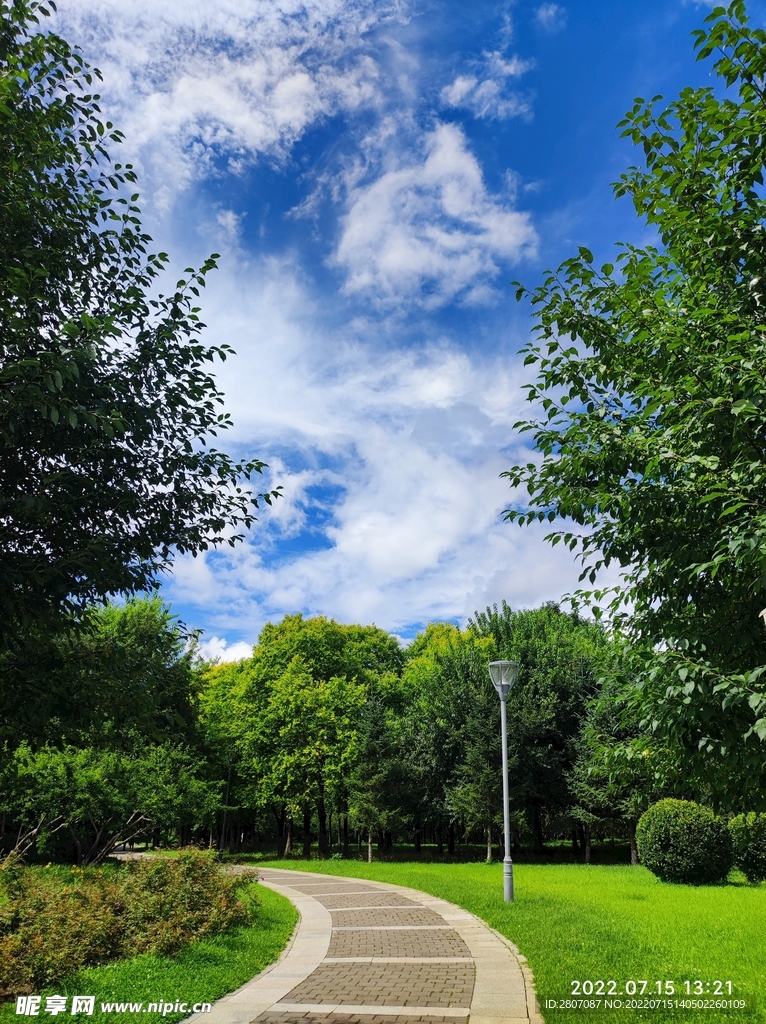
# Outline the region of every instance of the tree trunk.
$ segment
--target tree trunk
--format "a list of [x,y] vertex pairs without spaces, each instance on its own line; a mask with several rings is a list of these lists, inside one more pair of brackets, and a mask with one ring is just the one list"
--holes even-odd
[[78,836],[70,826],[68,830],[74,842],[76,851],[77,863],[79,867],[82,863],[83,856],[82,853],[82,847]]
[[443,855],[443,833],[441,820],[438,825],[437,831],[438,851],[439,855]]
[[372,832],[368,830],[367,845],[367,862],[372,864],[373,860],[373,855]]
[[311,824],[312,814],[310,805],[306,804],[303,809],[303,857],[309,861],[311,854]]
[[535,805],[533,809],[533,838],[534,852],[541,855],[544,851],[544,844],[543,840],[541,816],[539,806]]
[[293,829],[293,823],[291,815],[287,817],[285,833],[284,856],[288,857],[292,855],[292,851],[293,837],[292,833]]
[[230,764],[228,770],[222,825],[221,838],[219,845],[219,857],[222,857],[224,851],[226,840],[226,832],[227,812],[230,794],[230,789],[232,769]]
[[348,814],[348,803],[346,798],[344,805],[343,828],[343,855],[346,859],[350,857],[349,839]]
[[585,831],[582,822],[578,822],[577,827],[580,848],[584,853],[585,847]]
[[454,824],[455,823],[451,822],[448,828],[448,854],[455,854],[455,829]]
[[636,840],[636,821],[632,818],[628,823],[628,827],[630,843],[630,863],[634,866],[638,864],[638,854]]
[[487,849],[486,852],[486,862],[491,863],[493,859],[493,837],[491,824],[488,824],[486,828]]
[[319,825],[319,837],[318,841],[319,855],[321,859],[326,859],[329,854],[329,841],[327,825],[327,814],[324,799],[321,798],[317,800],[317,809]]
[[577,835],[577,828],[573,824],[571,831],[571,845],[573,858],[577,860],[579,852],[578,842]]
[[584,825],[585,853],[585,864],[591,864],[591,825],[588,823]]
[[418,822],[415,827],[414,838],[415,853],[420,854],[422,850],[422,834],[421,827]]
[[284,856],[285,848],[285,831],[286,809],[284,803],[280,808],[279,813],[275,808],[273,811],[277,827],[277,856],[279,860]]

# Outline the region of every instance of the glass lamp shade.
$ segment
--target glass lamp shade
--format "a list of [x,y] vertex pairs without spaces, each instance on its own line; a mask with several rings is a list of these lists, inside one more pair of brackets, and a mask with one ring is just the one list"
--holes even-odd
[[505,700],[508,694],[515,683],[519,669],[519,663],[512,661],[497,661],[489,663],[489,671],[492,682],[501,700]]

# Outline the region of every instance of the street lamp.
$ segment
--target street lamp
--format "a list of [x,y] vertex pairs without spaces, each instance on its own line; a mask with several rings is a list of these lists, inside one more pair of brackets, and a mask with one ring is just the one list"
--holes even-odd
[[507,726],[506,703],[507,697],[515,682],[519,671],[519,663],[511,661],[496,661],[488,663],[490,676],[501,702],[502,761],[503,783],[504,845],[505,849],[503,865],[504,885],[504,901],[510,902],[514,901],[513,868],[511,856],[509,802],[508,757],[507,740]]

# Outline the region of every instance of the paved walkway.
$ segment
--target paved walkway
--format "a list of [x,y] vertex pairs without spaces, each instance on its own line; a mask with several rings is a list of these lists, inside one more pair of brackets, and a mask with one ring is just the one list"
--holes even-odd
[[543,1024],[536,1007],[532,975],[514,946],[464,909],[419,891],[383,883],[277,869],[260,869],[262,883],[290,898],[300,913],[300,921],[289,947],[278,962],[236,991],[216,1003],[211,1012],[191,1019],[203,1024],[417,1024],[537,1024]]

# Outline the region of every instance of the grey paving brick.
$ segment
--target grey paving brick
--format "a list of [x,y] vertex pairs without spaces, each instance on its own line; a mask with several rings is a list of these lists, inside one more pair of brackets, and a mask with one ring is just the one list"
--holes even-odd
[[331,882],[319,884],[315,883],[308,883],[300,881],[293,882],[282,882],[278,884],[290,884],[292,888],[308,895],[316,896],[334,893],[347,893],[353,888],[353,892],[364,892],[368,891],[372,893],[381,891],[372,886],[362,884],[350,886],[349,883],[335,883]]
[[415,906],[411,908],[403,907],[382,907],[364,910],[346,909],[339,909],[331,912],[333,927],[370,927],[393,926],[406,927],[429,926],[445,926],[444,918],[432,910],[422,907]]
[[452,1016],[426,1016],[415,1013],[411,1015],[404,1015],[340,1013],[317,1014],[313,1012],[300,1013],[290,1012],[283,1013],[270,1011],[255,1018],[252,1024],[298,1024],[456,1024],[465,1019]]
[[342,909],[364,907],[418,907],[419,905],[412,900],[395,893],[379,892],[372,891],[352,894],[339,894],[317,896],[318,901],[329,909]]
[[333,931],[327,955],[331,957],[375,957],[379,956],[392,957],[470,957],[470,951],[458,934],[451,930],[402,930],[400,931],[351,931],[345,932]]
[[307,978],[288,993],[281,1001],[288,1003],[337,1004],[371,1006],[378,1005],[389,1006],[470,1007],[474,984],[474,967],[472,963],[450,964],[359,964],[323,963]]

